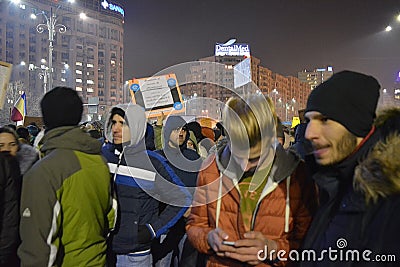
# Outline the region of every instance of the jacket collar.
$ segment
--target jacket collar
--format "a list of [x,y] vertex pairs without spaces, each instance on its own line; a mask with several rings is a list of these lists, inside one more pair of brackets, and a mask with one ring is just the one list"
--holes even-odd
[[309,165],[314,167],[313,174],[314,172],[313,178],[323,192],[321,192],[321,202],[328,201],[334,199],[339,194],[343,196],[352,186],[354,173],[355,168],[362,159],[367,155],[371,148],[377,140],[378,134],[374,132],[363,140],[362,144],[348,157],[344,160],[337,164],[330,166],[320,166],[315,163],[315,159],[312,157],[308,158],[314,161]]
[[[276,147],[274,159],[273,164],[271,170],[273,170],[273,174],[272,178],[274,182],[279,183],[293,173],[300,161],[300,159],[298,155],[291,151],[284,149],[279,143]],[[232,180],[239,180],[238,174],[242,173],[240,167],[234,160],[231,156],[231,153],[226,143],[216,151],[216,161],[219,171]]]

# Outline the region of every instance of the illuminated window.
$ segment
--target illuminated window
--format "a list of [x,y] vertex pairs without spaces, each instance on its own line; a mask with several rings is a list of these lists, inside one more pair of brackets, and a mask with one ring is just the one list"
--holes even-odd
[[94,84],[94,81],[92,80],[87,80],[87,84]]
[[82,83],[82,79],[78,78],[76,79],[76,83]]
[[82,66],[83,65],[82,62],[76,62],[76,64],[75,62],[76,66]]
[[94,89],[92,88],[87,88],[87,92],[89,93],[93,93],[94,91]]
[[76,87],[76,91],[82,91],[82,87],[78,86]]
[[95,66],[93,64],[89,63],[87,65],[88,68],[93,68]]
[[76,70],[76,74],[82,74],[82,71],[80,70]]

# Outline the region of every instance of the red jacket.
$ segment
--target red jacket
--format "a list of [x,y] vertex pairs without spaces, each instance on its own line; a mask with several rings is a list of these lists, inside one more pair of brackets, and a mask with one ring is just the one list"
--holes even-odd
[[[314,183],[306,179],[304,164],[294,154],[284,151],[282,147],[278,147],[270,174],[270,180],[265,186],[257,206],[255,219],[252,223],[252,231],[262,232],[266,238],[276,241],[279,250],[285,250],[287,259],[290,250],[298,249],[309,227],[317,202]],[[222,160],[214,155],[207,159],[209,166],[199,173],[198,184],[194,197],[191,213],[186,227],[189,240],[200,253],[209,254],[207,266],[243,266],[243,263],[227,258],[218,257],[210,247],[207,240],[208,233],[216,227],[217,200],[219,193],[221,164]],[[239,206],[240,200],[240,194],[234,183],[234,179],[222,174],[222,194],[218,227],[228,234],[229,240],[234,241],[243,238],[245,230]],[[288,262],[281,261],[277,264],[283,266]],[[287,183],[290,183],[289,194],[287,188]],[[286,205],[287,197],[289,201],[289,206]],[[258,266],[268,266],[266,263]]]

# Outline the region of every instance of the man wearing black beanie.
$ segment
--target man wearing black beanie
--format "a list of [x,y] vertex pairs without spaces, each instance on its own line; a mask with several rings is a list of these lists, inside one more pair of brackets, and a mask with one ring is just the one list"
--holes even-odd
[[[379,96],[380,85],[374,77],[351,71],[343,71],[336,74],[313,90],[308,99],[305,114],[308,124],[306,129],[305,136],[312,144],[313,154],[305,159],[312,171],[312,177],[316,182],[319,188],[320,207],[315,216],[303,244],[303,249],[315,251],[317,260],[305,260],[299,265],[304,266],[337,266],[339,262],[333,257],[322,254],[331,248],[343,250],[343,255],[349,255],[348,249],[352,251],[357,250],[361,255],[365,249],[372,251],[372,255],[385,253],[400,257],[396,235],[400,221],[400,187],[393,185],[398,183],[398,173],[393,175],[393,170],[398,168],[397,154],[393,151],[400,151],[399,129],[390,129],[390,134],[387,134],[390,123],[383,123],[379,125],[375,123],[375,112]],[[340,259],[339,266],[354,266],[355,262],[361,266],[369,265],[368,261],[374,261],[374,256],[358,259],[353,257]],[[391,117],[386,117],[386,121],[399,120],[400,110]]]
[[21,260],[21,266],[106,266],[106,260],[107,236],[114,224],[116,212],[112,204],[111,186],[109,171],[105,160],[101,155],[101,143],[91,137],[78,126],[82,115],[82,102],[76,91],[70,88],[62,87],[56,87],[45,95],[41,102],[42,113],[46,129],[42,142],[41,151],[45,156],[39,161],[24,175],[20,208],[21,214],[20,230],[21,244],[18,250],[18,255]]
[[44,123],[46,127],[46,131],[62,126],[74,126],[78,125],[81,120],[83,109],[83,105],[82,101],[79,96],[75,91],[70,88],[64,87],[57,87],[47,93],[43,98],[41,102],[41,107],[43,118]]

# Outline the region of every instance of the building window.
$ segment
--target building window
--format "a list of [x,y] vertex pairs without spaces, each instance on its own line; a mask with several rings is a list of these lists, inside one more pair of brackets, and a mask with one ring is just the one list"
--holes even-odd
[[68,60],[69,58],[69,53],[61,53],[61,59],[64,60]]

